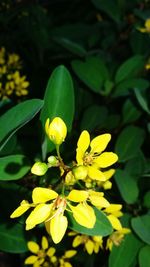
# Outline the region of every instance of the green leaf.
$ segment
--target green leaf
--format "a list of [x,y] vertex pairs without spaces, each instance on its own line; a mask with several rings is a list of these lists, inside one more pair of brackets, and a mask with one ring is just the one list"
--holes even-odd
[[[44,131],[45,124],[47,117],[51,120],[55,117],[60,117],[63,119],[67,126],[68,131],[71,131],[73,119],[74,117],[74,90],[73,86],[72,79],[68,70],[62,65],[56,68],[52,73],[49,79],[45,93],[44,98],[44,105],[41,111],[40,117]],[[54,144],[48,140],[49,139],[45,137],[42,146],[43,159],[45,159],[46,154],[47,150],[52,151],[54,148]]]
[[84,62],[80,60],[76,60],[72,61],[72,67],[77,76],[94,92],[103,94],[103,90],[102,87],[105,81],[109,79],[109,76],[108,71],[105,65],[102,60],[98,57],[87,57],[85,61],[86,62]]
[[144,246],[144,247],[140,249],[139,256],[139,266],[142,267],[146,267],[150,266],[150,246]]
[[42,107],[43,105],[43,101],[39,99],[31,99],[33,100],[28,100],[21,103],[17,105],[9,110],[3,115],[0,118],[0,150],[2,149],[7,142],[16,131],[22,127],[34,117],[39,111]]
[[146,97],[143,96],[141,92],[137,89],[134,89],[134,92],[138,101],[138,102],[144,111],[146,111],[149,115],[150,113],[150,112],[147,101]]
[[109,0],[105,1],[101,0],[92,0],[93,4],[99,9],[105,12],[114,20],[117,22],[119,22],[120,18],[120,14],[121,16],[119,6],[117,1],[113,0]]
[[27,245],[27,241],[25,237],[25,234],[24,225],[20,224],[15,222],[16,223],[8,223],[10,224],[4,223],[0,223],[0,250],[5,252],[14,253],[23,253],[27,251],[28,251]]
[[118,137],[115,147],[115,151],[119,157],[119,162],[123,162],[128,160],[136,156],[137,153],[143,143],[145,135],[144,130],[138,127],[132,126],[127,126],[127,127],[123,129],[123,130]]
[[125,166],[125,170],[134,177],[138,180],[139,177],[145,172],[146,166],[146,160],[142,151],[139,150],[136,157],[133,158],[128,161],[127,162]]
[[94,208],[95,213],[96,217],[96,222],[94,226],[95,227],[91,229],[84,227],[77,223],[70,212],[67,213],[67,216],[69,220],[69,228],[77,232],[88,235],[93,236],[98,235],[102,236],[106,236],[112,233],[113,230],[111,225],[105,214],[101,211],[96,208]]
[[137,257],[138,252],[142,245],[142,242],[139,241],[136,237],[136,236],[131,233],[132,234],[127,234],[124,238],[124,239],[120,245],[121,246],[113,246],[113,248],[110,254],[109,259],[109,267],[134,267],[133,262],[134,264],[134,261]]
[[131,174],[124,170],[119,170],[119,168],[116,172],[114,177],[120,193],[122,197],[126,203],[131,204],[135,203],[138,197],[139,191],[138,187],[137,182]]
[[122,81],[118,84],[115,87],[115,89],[113,93],[112,94],[113,97],[116,97],[129,95],[130,91],[135,88],[138,88],[139,90],[143,90],[149,87],[149,81],[146,80],[141,78],[129,78],[131,79],[127,79]]
[[57,43],[61,45],[68,50],[73,53],[79,56],[86,56],[87,52],[82,45],[74,41],[61,37],[63,38],[54,38],[54,39]]
[[26,159],[24,155],[12,155],[8,156],[5,157],[1,158],[0,159],[0,180],[17,180],[21,178],[30,170],[30,166],[28,161],[27,158]]
[[137,235],[141,238],[141,240],[150,245],[150,214],[146,214],[146,215],[135,217],[137,218],[132,218],[131,222],[133,229]]
[[141,113],[141,111],[134,105],[130,99],[127,99],[123,106],[122,113],[123,117],[123,121],[124,125],[126,123],[130,123],[135,121],[140,117]]
[[104,106],[93,105],[89,107],[85,110],[85,111],[82,118],[81,123],[81,130],[85,130],[85,129],[89,131],[93,131],[96,127],[102,127],[102,126],[107,119],[108,113],[108,109]]
[[115,79],[116,83],[118,83],[126,79],[131,77],[132,79],[144,66],[144,58],[142,56],[138,55],[137,55],[135,56],[134,56],[125,61],[118,69],[116,73]]
[[150,209],[150,191],[147,191],[144,196],[143,204],[146,208]]
[[44,97],[44,105],[41,111],[41,113],[40,118],[44,129],[45,123],[47,118],[50,118],[50,120],[57,116],[61,117],[65,122],[69,131],[71,131],[74,114],[74,91],[73,86],[72,79],[69,72],[68,71],[65,67],[61,65],[61,66],[57,67],[52,73],[48,82]]

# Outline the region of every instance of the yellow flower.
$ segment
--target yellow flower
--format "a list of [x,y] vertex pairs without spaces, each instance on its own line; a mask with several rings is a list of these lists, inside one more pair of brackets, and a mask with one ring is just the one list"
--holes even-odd
[[104,171],[104,175],[106,179],[107,180],[103,182],[101,181],[97,181],[97,185],[104,188],[104,190],[107,190],[112,188],[112,181],[111,183],[110,178],[114,175],[115,171],[115,169],[110,169],[106,171]]
[[[101,181],[106,181],[106,179],[104,173],[101,169],[106,168],[110,166],[115,163],[118,159],[118,157],[115,153],[111,152],[103,152],[107,146],[111,138],[111,134],[103,134],[96,137],[90,142],[90,136],[88,132],[89,131],[84,130],[81,134],[78,141],[77,146],[77,151],[76,158],[78,166],[82,165],[86,166],[87,170],[87,174],[91,179]],[[89,149],[90,146],[90,151]]]
[[117,231],[114,231],[109,237],[107,240],[106,247],[107,250],[108,248],[111,252],[113,245],[118,246],[119,246],[123,239],[125,234],[128,234],[132,231],[128,228],[123,228]]
[[75,251],[77,250],[68,250],[68,252],[67,250],[63,256],[59,258],[59,265],[60,263],[59,267],[72,267],[72,265],[69,261],[69,259],[75,256],[77,252]]
[[113,228],[116,230],[122,230],[122,226],[120,221],[119,221],[118,217],[120,217],[124,214],[121,211],[122,205],[118,204],[109,204],[111,205],[107,207],[103,210],[107,215],[108,213],[107,217],[111,223]]
[[94,253],[98,253],[101,247],[102,250],[103,248],[103,240],[101,236],[89,236],[80,234],[80,235],[74,232],[69,232],[68,236],[75,236],[75,238],[73,240],[72,246],[75,248],[79,246],[80,245],[84,245],[84,249],[88,252],[87,253],[91,255],[94,251]]
[[62,143],[65,139],[67,134],[67,129],[66,125],[62,119],[58,117],[55,117],[50,123],[49,117],[46,121],[45,125],[45,129],[46,133],[51,141],[56,145],[61,145]]
[[48,168],[47,164],[42,162],[37,162],[32,166],[31,170],[31,174],[32,173],[36,175],[41,176],[45,174],[47,172]]
[[[64,214],[65,210],[69,208],[72,213],[75,220],[81,225],[88,228],[93,228],[96,220],[95,214],[93,208],[86,203],[87,196],[90,194],[85,191],[78,191],[78,195],[74,201],[74,192],[69,194],[68,197],[63,196],[59,196],[55,191],[46,188],[36,187],[32,193],[32,197],[33,203],[30,204],[28,201],[23,200],[18,208],[11,214],[11,218],[15,218],[20,216],[30,208],[32,207],[34,208],[26,220],[26,230],[29,230],[33,228],[38,224],[45,222],[46,229],[53,239],[54,243],[59,243],[62,239],[66,231],[68,224],[67,218]],[[69,203],[71,201],[80,203],[75,206]],[[92,204],[92,199],[91,202]]]
[[149,18],[145,21],[144,26],[146,27],[142,27],[138,28],[139,31],[143,33],[150,33],[150,18]]
[[52,258],[54,263],[55,261],[56,263],[57,259],[55,256],[54,258],[55,248],[51,247],[52,248],[48,248],[48,241],[46,237],[44,236],[43,235],[41,242],[41,249],[40,247],[37,243],[33,241],[29,241],[27,244],[29,251],[30,251],[34,254],[26,258],[25,263],[26,265],[31,264],[34,266],[32,267],[37,267],[42,265],[47,262],[47,258],[48,256],[50,260],[50,262]]

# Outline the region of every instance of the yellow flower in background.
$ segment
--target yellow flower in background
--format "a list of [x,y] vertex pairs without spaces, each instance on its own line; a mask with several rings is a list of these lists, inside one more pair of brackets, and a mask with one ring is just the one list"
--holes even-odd
[[49,118],[47,119],[45,125],[45,129],[46,133],[49,138],[54,144],[59,146],[60,144],[61,146],[62,142],[64,142],[65,139],[67,134],[67,129],[66,125],[63,120],[59,117],[56,117],[51,121],[51,123]]
[[33,267],[43,266],[44,264],[48,263],[47,260],[54,263],[55,261],[56,263],[57,259],[54,255],[55,251],[56,251],[55,248],[51,247],[49,249],[49,246],[47,238],[44,236],[43,235],[41,242],[41,248],[36,242],[32,241],[29,241],[27,244],[29,251],[33,253],[34,254],[26,258],[25,263],[26,265],[31,264],[33,265]]
[[68,252],[67,250],[63,256],[59,258],[59,265],[60,263],[59,267],[72,267],[72,265],[69,261],[70,259],[76,255],[77,251],[75,250],[68,250]]
[[[74,200],[74,192],[69,194],[68,197],[63,196],[59,196],[55,191],[47,188],[36,187],[32,193],[32,197],[33,203],[30,204],[27,200],[23,200],[18,208],[11,214],[10,218],[15,218],[20,216],[24,213],[30,208],[34,208],[26,220],[26,230],[29,230],[33,228],[37,225],[44,222],[48,233],[50,234],[54,242],[55,243],[59,243],[63,238],[65,233],[68,226],[68,219],[64,214],[65,210],[69,210],[73,215],[74,219],[81,225],[88,228],[93,228],[96,220],[95,214],[93,208],[86,203],[87,196],[89,196],[89,199],[91,195],[85,191],[78,191],[78,196]],[[75,206],[70,203],[71,201],[79,203]]]
[[118,246],[120,245],[123,240],[123,239],[125,235],[130,233],[132,231],[128,228],[123,228],[117,231],[114,231],[109,237],[107,240],[106,247],[107,250],[108,248],[111,252],[113,245]]
[[139,27],[138,30],[143,33],[150,33],[150,18],[149,18],[145,21],[144,26],[146,27]]
[[75,236],[73,240],[72,245],[75,248],[79,246],[79,245],[83,245],[85,250],[87,251],[87,253],[91,255],[93,253],[98,253],[100,249],[103,249],[103,240],[101,236],[89,236],[81,234],[79,234],[75,232],[69,232],[68,235],[71,236]]
[[78,166],[82,165],[86,166],[87,170],[87,176],[93,180],[104,181],[102,182],[106,181],[106,178],[104,172],[100,169],[106,168],[110,166],[115,163],[118,159],[118,157],[115,153],[111,152],[103,152],[107,146],[111,138],[111,134],[103,134],[96,137],[90,142],[90,136],[88,132],[89,131],[84,130],[81,134],[78,141],[77,146],[76,160]]
[[24,96],[28,94],[28,91],[29,83],[26,79],[26,76],[22,76],[20,72],[20,71],[22,68],[22,67],[19,55],[15,54],[16,53],[9,54],[3,46],[0,50],[0,97],[3,99],[8,98],[12,95],[20,96]]

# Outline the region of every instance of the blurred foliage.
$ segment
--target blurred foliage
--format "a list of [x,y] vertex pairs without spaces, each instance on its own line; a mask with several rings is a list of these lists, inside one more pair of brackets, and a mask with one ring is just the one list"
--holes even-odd
[[[19,98],[15,99],[11,98],[0,100],[0,181],[1,214],[0,225],[0,249],[5,252],[18,253],[18,266],[23,266],[24,254],[27,250],[26,241],[40,238],[40,226],[36,235],[35,229],[33,235],[24,233],[23,226],[24,219],[19,219],[15,225],[9,218],[10,213],[16,208],[23,195],[30,195],[39,178],[33,177],[29,170],[36,159],[44,160],[47,153],[55,149],[44,137],[42,131],[46,117],[62,116],[68,127],[69,131],[68,141],[62,149],[62,154],[65,149],[69,152],[64,154],[64,159],[69,160],[73,155],[77,139],[81,130],[87,129],[92,136],[98,135],[107,132],[111,133],[113,141],[109,149],[113,149],[118,156],[117,170],[112,180],[112,189],[107,191],[107,195],[111,202],[122,204],[124,215],[122,219],[125,226],[131,228],[132,234],[126,236],[119,246],[114,246],[111,252],[101,250],[98,254],[88,256],[84,250],[74,259],[75,266],[98,267],[145,267],[149,267],[150,239],[150,156],[149,152],[150,140],[150,93],[150,29],[145,23],[150,17],[150,0],[104,0],[50,0],[36,0],[32,1],[18,0],[6,0],[0,2],[0,48],[5,47],[6,51],[17,54],[21,57],[23,70],[30,84],[30,89],[28,94],[23,100]],[[61,251],[66,244],[67,239],[57,248]],[[51,80],[46,87],[51,89],[45,92],[46,84],[51,74]],[[36,114],[42,109],[40,116]]]

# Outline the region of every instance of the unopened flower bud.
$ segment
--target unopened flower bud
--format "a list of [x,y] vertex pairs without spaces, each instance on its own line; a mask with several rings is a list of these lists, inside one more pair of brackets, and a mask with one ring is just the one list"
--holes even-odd
[[59,161],[58,160],[55,156],[49,156],[48,159],[47,158],[49,165],[48,163],[49,167],[54,167],[58,166]]
[[75,178],[75,179],[80,180],[84,180],[87,176],[88,171],[86,167],[87,166],[76,166],[78,167],[74,167],[72,170],[73,174]]
[[56,145],[61,145],[63,141],[64,141],[67,134],[67,129],[66,125],[62,119],[58,117],[55,117],[52,121],[51,123],[49,119],[46,120],[45,129],[46,133],[51,141]]
[[31,174],[32,173],[36,175],[41,176],[45,174],[47,172],[48,168],[47,164],[42,162],[37,162],[32,166],[31,170]]

